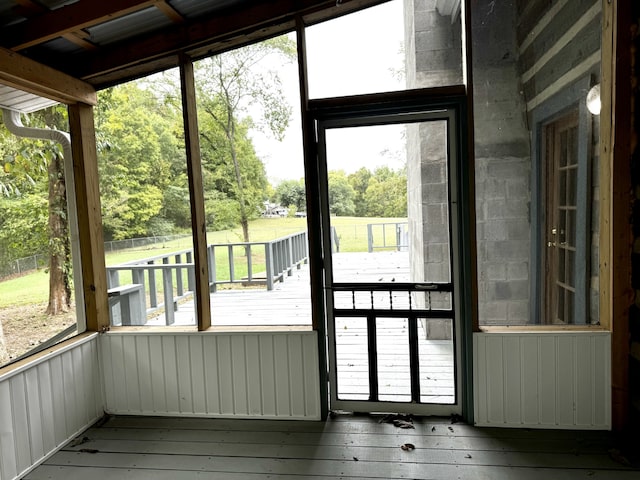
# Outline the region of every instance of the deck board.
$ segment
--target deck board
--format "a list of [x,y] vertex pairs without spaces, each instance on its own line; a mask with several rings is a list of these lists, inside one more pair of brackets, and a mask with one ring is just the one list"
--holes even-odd
[[[640,478],[640,472],[611,458],[612,436],[607,432],[594,432],[474,428],[463,424],[451,424],[445,419],[415,418],[415,429],[404,430],[387,423],[379,423],[376,416],[344,416],[321,422],[141,417],[113,417],[103,424],[89,429],[80,435],[82,443],[66,447],[26,476],[27,480],[45,479],[62,480],[86,479],[99,480],[122,478],[133,479],[255,479],[259,478],[280,479],[374,478],[445,479],[521,479],[530,480],[542,478],[627,480]],[[408,442],[415,445],[415,451],[404,451],[399,447]]]

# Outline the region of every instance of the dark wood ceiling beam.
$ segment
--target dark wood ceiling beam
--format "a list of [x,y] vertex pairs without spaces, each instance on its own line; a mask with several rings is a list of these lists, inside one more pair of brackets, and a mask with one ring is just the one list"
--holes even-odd
[[48,11],[48,9],[37,3],[32,0],[14,0],[17,6],[12,9],[17,13],[26,17],[31,17],[35,15],[43,13]]
[[65,71],[98,87],[111,85],[125,78],[114,72],[127,69],[128,74],[126,79],[134,78],[151,72],[147,65],[163,63],[160,59],[171,57],[183,52],[195,57],[214,53],[286,30],[292,30],[295,25],[295,16],[308,15],[316,21],[323,18],[348,13],[356,9],[385,2],[380,0],[344,0],[338,7],[335,0],[287,0],[275,2],[258,2],[196,21],[175,26],[132,41],[127,41],[109,48],[102,49],[100,53],[65,66],[58,65]]
[[69,41],[87,50],[96,50],[97,46],[88,40],[87,41],[88,36],[81,30],[76,31],[64,34],[63,37]]
[[177,24],[184,23],[185,19],[182,15],[169,4],[165,1],[159,1],[155,6],[167,16],[172,21]]
[[[75,31],[105,22],[164,2],[160,0],[113,0],[107,1],[81,0],[76,3],[43,13],[26,21],[4,28],[0,36],[0,41],[4,47],[17,51],[39,44]],[[34,2],[24,1],[20,4],[24,7]]]

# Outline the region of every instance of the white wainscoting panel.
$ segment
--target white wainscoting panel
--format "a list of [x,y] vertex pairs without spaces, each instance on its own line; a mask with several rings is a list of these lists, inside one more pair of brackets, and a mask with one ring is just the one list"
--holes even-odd
[[5,480],[19,478],[37,464],[46,458],[68,441],[104,415],[100,374],[97,333],[73,344],[51,352],[0,376],[0,479]]
[[101,336],[101,353],[104,372],[106,411],[116,414],[202,416],[302,419],[320,419],[320,407],[318,354],[316,331],[231,333],[207,332],[142,332],[110,332]]
[[482,426],[593,429],[611,429],[611,378],[610,374],[611,340],[609,331],[564,331],[538,333],[525,332],[503,333],[474,333],[474,410],[476,424]]

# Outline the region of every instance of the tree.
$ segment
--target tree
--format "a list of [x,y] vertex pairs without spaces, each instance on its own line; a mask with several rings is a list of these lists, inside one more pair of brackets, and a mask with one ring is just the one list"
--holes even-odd
[[[60,145],[55,143],[50,145],[47,151],[48,199],[49,262],[49,299],[46,314],[55,315],[67,312],[71,305],[72,288],[71,283],[71,272],[72,268],[66,188],[66,181],[64,173],[64,160]],[[63,106],[56,106],[41,111],[45,125],[50,128],[68,130],[66,111]]]
[[337,171],[329,171],[328,174],[329,205],[330,213],[339,216],[351,216],[355,214],[355,191],[349,183],[346,174],[342,169]]
[[236,154],[237,166],[242,173],[242,190],[237,182],[236,165],[230,160],[226,134],[210,115],[205,115],[200,125],[201,135],[201,153],[203,168],[203,180],[207,217],[207,227],[215,230],[232,227],[242,223],[243,214],[247,220],[257,217],[268,187],[264,165],[257,156],[249,137],[249,122],[245,120],[237,123],[236,128],[234,147]]
[[[12,175],[9,181],[3,181],[5,193],[11,192],[19,198],[30,193],[43,192],[42,185],[46,185],[46,197],[48,199],[47,244],[49,259],[49,298],[46,314],[55,315],[68,311],[71,304],[71,259],[65,177],[64,172],[64,160],[61,146],[54,142],[26,139],[18,141],[21,147],[16,154],[5,156],[4,172]],[[65,107],[58,104],[25,117],[25,122],[34,127],[68,130]],[[21,183],[28,188],[22,191],[16,186]],[[30,231],[28,237],[32,236]]]
[[[271,132],[277,138],[281,140],[289,121],[291,109],[286,103],[277,71],[262,61],[269,59],[291,60],[295,55],[295,45],[286,35],[234,50],[199,61],[196,70],[196,84],[200,116],[206,118],[200,127],[212,150],[223,149],[219,152],[232,167],[233,188],[228,188],[228,197],[236,200],[238,204],[239,220],[242,228],[244,242],[250,242],[248,222],[252,215],[256,215],[263,198],[266,182],[264,167],[260,168],[256,162],[257,158],[246,133],[251,126]],[[224,144],[215,140],[216,133],[203,127],[213,124],[223,133]],[[255,112],[258,116],[258,122],[254,124],[249,114]]]
[[1,256],[0,265],[6,265],[17,258],[25,257],[36,254],[45,254],[49,242],[48,221],[48,201],[44,185],[40,185],[39,189],[32,192],[6,198],[0,198],[0,252]]
[[297,211],[302,211],[306,210],[306,195],[304,183],[302,179],[298,180],[285,180],[278,184],[275,190],[274,197],[274,201],[285,207],[289,207],[294,206]]
[[[175,125],[179,120],[176,114],[149,90],[142,88],[136,81],[99,93],[99,109],[96,115],[96,132],[99,144],[99,166],[101,197],[103,212],[103,225],[106,238],[122,239],[153,234],[160,224],[169,229],[169,223],[176,220],[175,216],[184,213],[184,202],[188,202],[188,197],[183,197],[182,205],[175,207],[170,203],[176,199],[176,191],[169,186],[186,189],[186,176],[178,174],[185,169],[184,154],[180,153]],[[163,223],[164,215],[175,215],[170,221]]]
[[[23,140],[1,127],[0,132],[0,156],[3,162],[0,176],[0,266],[5,265],[17,258],[45,252],[48,244],[46,182],[46,160],[39,145],[45,142],[30,140]],[[33,160],[37,151],[40,155],[37,161]]]
[[367,214],[367,216],[378,217],[406,217],[407,213],[407,187],[406,170],[395,171],[386,167],[382,167],[375,170],[373,176],[370,180],[364,196]]
[[355,215],[359,217],[363,217],[367,216],[367,209],[365,199],[365,193],[369,185],[372,174],[367,168],[361,167],[360,169],[348,176],[348,180],[355,192],[355,197],[354,201],[355,205]]

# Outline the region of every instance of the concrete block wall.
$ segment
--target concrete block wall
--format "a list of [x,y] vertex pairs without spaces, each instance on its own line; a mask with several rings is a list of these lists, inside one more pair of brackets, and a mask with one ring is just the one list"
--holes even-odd
[[[515,32],[515,10],[511,2],[494,2],[480,0],[474,4],[473,37],[478,46],[474,51],[474,83],[476,130],[476,193],[479,287],[479,311],[481,324],[522,324],[529,321],[529,257],[530,253],[529,196],[530,163],[529,135],[525,120],[525,106],[519,88],[516,39],[505,33]],[[462,82],[460,20],[439,14],[435,0],[406,0],[405,5],[407,24],[406,52],[407,58],[407,81],[410,88],[458,84]],[[423,244],[415,244],[412,258],[417,280],[446,281],[449,273],[444,267],[443,252],[448,246],[448,237],[444,238],[447,209],[445,189],[445,159],[437,150],[439,132],[426,125],[420,127],[421,159],[409,154],[409,189],[417,191],[416,183],[422,184],[422,206],[410,206],[410,215],[415,214],[424,221]],[[409,145],[417,139],[408,135]]]
[[482,0],[474,5],[472,20],[474,95],[476,175],[476,205],[478,256],[479,320],[484,325],[513,325],[529,323],[530,285],[530,242],[531,230],[529,215],[531,165],[529,133],[526,123],[526,109],[521,92],[517,62],[518,53],[515,32],[516,13],[512,2],[493,2]]

